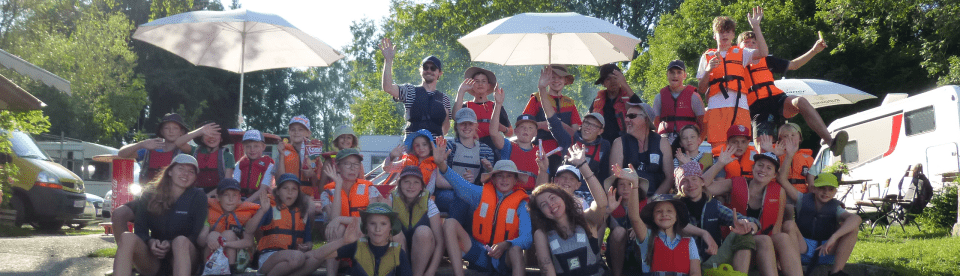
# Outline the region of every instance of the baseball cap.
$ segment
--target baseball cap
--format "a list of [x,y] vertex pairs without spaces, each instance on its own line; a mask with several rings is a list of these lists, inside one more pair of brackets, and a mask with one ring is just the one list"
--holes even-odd
[[296,123],[303,125],[308,131],[311,131],[310,122],[308,118],[303,115],[298,115],[291,118],[291,119],[288,125],[292,125]]
[[476,112],[469,108],[460,108],[457,112],[455,117],[455,121],[457,124],[465,122],[470,122],[477,123],[477,117]]
[[405,166],[400,173],[399,177],[396,179],[402,179],[407,176],[414,176],[421,180],[421,182],[423,181],[423,177],[422,172],[420,167],[410,165],[412,166]]
[[822,173],[816,176],[814,183],[814,187],[824,187],[828,186],[836,188],[839,186],[839,181],[836,175],[832,173]]
[[536,119],[534,116],[527,114],[520,114],[522,115],[518,116],[516,121],[515,124],[518,125],[522,122],[520,121],[529,121],[535,123],[536,123]]
[[605,127],[605,121],[603,116],[599,113],[593,112],[595,113],[590,113],[584,116],[584,120],[585,119],[588,117],[592,117],[599,121],[601,124],[601,126]]
[[578,180],[583,180],[579,169],[574,166],[570,165],[562,165],[558,167],[556,172],[554,176],[558,176],[562,173],[567,171],[575,174]]
[[675,68],[678,68],[682,70],[685,70],[686,68],[685,63],[681,60],[677,59],[679,60],[674,60],[669,63],[667,67],[667,71],[668,70]]
[[264,138],[261,132],[257,130],[253,129],[252,129],[245,132],[243,138],[242,137],[242,142],[253,141],[263,142]]
[[595,80],[595,85],[602,85],[602,84],[611,72],[612,73],[614,70],[622,72],[621,68],[614,63],[609,63],[611,64],[605,64],[599,67],[599,77],[596,82]]
[[170,165],[179,164],[189,164],[195,166],[193,167],[199,168],[198,163],[198,162],[193,156],[181,153],[181,154],[176,155],[172,160]]
[[440,71],[443,71],[442,66],[442,64],[439,58],[431,55],[423,59],[420,65],[422,66],[423,65],[428,62],[430,62],[432,63],[439,68]]
[[217,193],[220,194],[227,190],[240,190],[239,182],[236,180],[232,178],[225,178],[219,182],[217,188]]
[[735,136],[744,136],[749,138],[752,136],[749,127],[747,127],[743,125],[731,125],[729,129],[728,127],[726,138],[728,139]]
[[776,169],[779,170],[780,164],[779,159],[771,152],[766,152],[759,154],[755,154],[752,156],[754,161],[759,161],[759,159],[766,159],[774,164]]
[[345,149],[342,149],[336,153],[336,161],[340,161],[351,155],[355,155],[359,157],[362,162],[363,158],[358,149],[354,148],[349,148]]
[[295,182],[298,186],[302,185],[298,177],[295,175],[291,173],[284,173],[278,177],[276,184],[278,188],[284,183],[290,181]]

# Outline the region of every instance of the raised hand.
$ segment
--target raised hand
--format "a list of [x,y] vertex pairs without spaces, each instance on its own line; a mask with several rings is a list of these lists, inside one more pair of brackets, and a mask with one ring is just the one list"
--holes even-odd
[[489,160],[485,159],[481,159],[481,163],[484,170],[484,171],[489,172],[493,171],[493,165]]
[[541,150],[539,150],[535,152],[536,158],[536,162],[538,166],[540,173],[543,173],[548,171],[549,166],[549,162],[545,155],[545,153]]
[[395,56],[395,48],[390,39],[385,37],[379,47],[383,55],[385,60],[393,60]]
[[612,212],[618,208],[622,203],[623,198],[618,198],[616,195],[616,191],[615,189],[616,183],[615,183],[609,187],[606,195],[608,200],[608,207],[607,211]]
[[461,84],[458,91],[461,94],[467,91],[472,91],[474,86],[475,82],[472,78],[465,78]]
[[397,159],[401,157],[406,150],[406,148],[404,144],[401,144],[397,145],[394,149],[393,148],[389,154],[389,157],[391,157],[391,160]]
[[143,148],[144,148],[148,150],[155,150],[162,147],[164,143],[164,139],[162,138],[156,138],[152,139],[144,140],[142,143]]
[[631,188],[635,189],[639,188],[639,177],[634,169],[632,164],[628,164],[629,168],[622,168],[620,164],[616,164],[612,166],[613,172],[616,177],[630,181]]
[[799,146],[797,142],[792,139],[785,139],[785,140],[778,143],[778,148],[781,148],[787,156],[792,156],[799,150]]
[[822,51],[828,47],[828,46],[822,35],[822,32],[818,31],[818,35],[819,39],[815,44],[813,49],[815,53],[818,53]]
[[333,166],[324,166],[323,169],[324,174],[326,174],[330,179],[332,181],[337,185],[341,185],[343,181],[341,177],[338,173],[336,168]]
[[732,147],[725,147],[723,151],[719,154],[718,159],[718,164],[725,165],[730,163],[736,160],[734,154],[736,151],[736,149]]
[[447,149],[447,141],[443,137],[437,136],[435,140],[433,151],[434,162],[439,165],[441,164],[445,164],[447,158],[451,152],[451,150]]
[[692,161],[693,160],[684,153],[682,148],[678,148],[675,153],[674,156],[678,159],[679,163],[680,164],[684,164],[688,163]]
[[262,188],[268,186],[264,185],[261,187],[261,191],[259,195],[260,201],[261,206],[265,207],[269,207],[271,205],[270,202],[269,194],[270,190],[269,188]]
[[763,17],[763,11],[762,7],[758,6],[754,7],[752,13],[747,13],[747,18],[748,22],[752,28],[754,28],[758,27]]
[[496,104],[502,106],[505,100],[505,94],[502,88],[500,88],[499,83],[494,89],[494,99]]
[[773,144],[773,137],[769,135],[758,135],[757,138],[757,143],[758,141],[760,147],[763,152],[770,152],[774,151]]
[[358,220],[351,219],[344,232],[342,239],[344,244],[348,244],[356,242],[360,237],[361,232],[359,226]]
[[541,70],[541,74],[538,83],[538,88],[545,88],[549,85],[552,80],[554,74],[553,69],[549,66],[543,66],[545,67]]
[[586,155],[586,151],[582,145],[574,144],[568,150],[568,154],[566,157],[567,162],[576,166],[580,164],[587,161]]
[[201,128],[201,132],[206,136],[217,136],[221,135],[219,133],[221,129],[220,126],[215,123],[210,123],[203,125]]
[[721,62],[720,58],[717,56],[715,55],[711,58],[710,59],[706,68],[706,72],[709,72],[716,68],[720,66],[720,62]]

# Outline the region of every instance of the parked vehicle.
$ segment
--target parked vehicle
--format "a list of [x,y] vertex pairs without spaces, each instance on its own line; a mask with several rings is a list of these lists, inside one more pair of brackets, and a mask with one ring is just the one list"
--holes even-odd
[[13,154],[9,156],[0,156],[0,160],[9,160],[20,169],[12,188],[11,206],[17,211],[15,226],[19,227],[25,223],[29,223],[40,229],[48,230],[59,229],[65,222],[81,220],[81,216],[87,203],[84,193],[84,183],[82,179],[71,171],[50,159],[46,154],[28,134],[18,131],[10,131],[10,140],[12,144]]
[[72,221],[68,223],[69,227],[79,230],[90,224],[99,222],[103,220],[103,209],[104,199],[98,196],[89,193],[85,193],[86,199],[86,205],[83,213],[78,220]]
[[106,192],[112,188],[112,181],[113,179],[111,162],[101,162],[93,160],[93,156],[104,155],[117,155],[118,149],[111,147],[70,138],[64,138],[59,136],[49,135],[40,135],[36,137],[39,148],[45,151],[52,160],[58,163],[83,179],[85,186],[85,192],[99,196],[105,196]]
[[[883,189],[888,194],[899,194],[899,188],[897,184],[909,166],[922,163],[923,173],[928,176],[935,192],[942,190],[941,174],[960,170],[960,159],[958,159],[958,145],[960,145],[960,87],[951,85],[941,87],[909,97],[905,94],[889,93],[880,106],[836,120],[829,125],[828,130],[834,134],[843,129],[849,133],[849,142],[839,157],[834,157],[829,149],[825,147],[819,152],[811,171],[819,173],[823,168],[842,160],[850,169],[850,175],[843,178],[868,180],[873,183],[881,183],[879,188],[871,188],[866,192],[874,196],[880,196],[877,189]],[[855,185],[842,186],[837,195],[850,207],[864,192],[863,186]],[[888,178],[893,183],[887,188],[883,187]]]

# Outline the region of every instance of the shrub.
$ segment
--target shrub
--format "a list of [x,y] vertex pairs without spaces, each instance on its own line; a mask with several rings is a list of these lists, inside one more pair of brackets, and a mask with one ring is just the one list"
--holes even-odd
[[926,227],[939,228],[952,228],[957,221],[958,195],[958,190],[956,186],[946,186],[942,193],[934,195],[930,202],[931,207],[926,208],[922,214],[918,217],[918,221]]

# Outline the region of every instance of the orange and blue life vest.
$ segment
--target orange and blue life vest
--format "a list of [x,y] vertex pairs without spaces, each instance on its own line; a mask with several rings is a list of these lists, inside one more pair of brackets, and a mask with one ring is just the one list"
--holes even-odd
[[306,218],[298,208],[289,208],[281,204],[279,207],[275,206],[271,207],[272,218],[268,224],[260,226],[263,235],[258,241],[257,250],[262,252],[266,251],[295,250],[305,241],[305,237],[309,235],[306,229]]
[[492,245],[503,241],[517,238],[519,235],[520,221],[521,219],[518,215],[518,209],[522,201],[528,200],[529,196],[521,189],[515,186],[513,192],[506,196],[502,201],[498,200],[496,189],[492,183],[486,183],[483,187],[480,205],[475,210],[472,223],[473,224],[472,231],[473,237],[483,244]]

